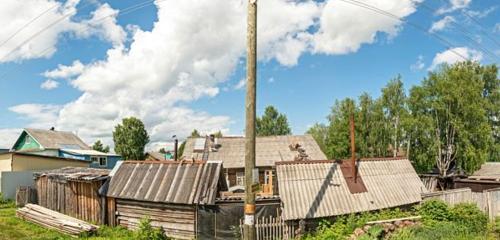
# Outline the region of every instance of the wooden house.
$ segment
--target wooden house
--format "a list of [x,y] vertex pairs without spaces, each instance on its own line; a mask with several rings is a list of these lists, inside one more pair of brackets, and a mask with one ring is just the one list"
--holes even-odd
[[500,162],[485,162],[481,167],[481,168],[468,177],[459,179],[455,179],[454,184],[454,188],[470,188],[474,192],[482,192],[486,190],[500,187]]
[[109,222],[112,226],[120,225],[130,229],[136,229],[141,219],[149,217],[153,226],[163,228],[167,236],[177,239],[190,239],[197,238],[200,227],[198,220],[198,209],[204,206],[214,206],[219,191],[227,189],[222,173],[222,163],[209,161],[202,162],[190,161],[125,161],[118,167],[109,184],[107,195],[107,202]]
[[117,161],[121,160],[120,156],[115,154],[99,152],[94,150],[76,135],[70,132],[51,130],[32,129],[26,128],[20,135],[11,149],[16,152],[27,153],[38,155],[75,159],[88,162],[92,168],[105,168],[109,169],[113,168]]
[[105,201],[105,196],[99,195],[99,190],[108,178],[109,170],[104,169],[67,167],[59,169],[39,172],[34,174],[38,203],[39,205],[58,212],[89,222],[100,224],[105,224]]
[[[259,170],[259,177],[261,185],[261,191],[257,195],[278,195],[275,167],[275,163],[284,161],[305,160],[327,160],[325,154],[321,151],[319,146],[311,135],[288,135],[284,136],[269,136],[256,138],[256,166]],[[222,161],[224,168],[224,175],[228,185],[232,189],[236,189],[240,190],[244,185],[245,141],[245,137],[221,137],[217,138],[212,135],[204,138],[188,138],[181,159],[190,160],[199,160]]]

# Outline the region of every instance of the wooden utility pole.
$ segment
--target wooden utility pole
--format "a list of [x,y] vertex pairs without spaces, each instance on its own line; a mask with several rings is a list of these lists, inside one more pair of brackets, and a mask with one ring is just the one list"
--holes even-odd
[[350,131],[351,149],[351,157],[352,171],[352,175],[354,179],[354,183],[356,183],[357,179],[356,159],[355,140],[355,130],[354,115],[352,114],[350,114]]
[[246,110],[246,123],[245,136],[246,140],[245,151],[245,195],[244,218],[244,239],[249,240],[256,240],[255,229],[255,206],[254,179],[256,134],[255,124],[256,116],[256,75],[257,27],[257,0],[249,0],[248,3],[247,30],[247,87],[245,108]]

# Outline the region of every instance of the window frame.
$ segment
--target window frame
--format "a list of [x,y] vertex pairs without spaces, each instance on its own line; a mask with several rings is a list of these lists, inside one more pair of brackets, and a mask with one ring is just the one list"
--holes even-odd
[[[98,162],[99,166],[107,166],[107,157],[105,156],[99,156],[98,158]],[[104,164],[102,164],[102,160],[104,160]]]
[[[243,172],[236,172],[236,186],[245,186],[245,173]],[[238,184],[240,183],[240,180],[242,184]]]

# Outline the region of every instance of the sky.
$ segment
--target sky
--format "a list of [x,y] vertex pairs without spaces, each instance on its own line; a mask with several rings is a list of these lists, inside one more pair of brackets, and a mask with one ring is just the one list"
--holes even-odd
[[[150,136],[149,150],[172,145],[173,134],[183,140],[194,128],[206,134],[220,130],[227,135],[242,135],[244,131],[246,13],[246,0],[108,0],[23,0],[3,0],[0,9],[0,22],[3,32],[0,36],[0,148],[10,148],[23,128],[55,129],[74,132],[90,145],[98,139],[112,146],[112,129],[124,118],[134,116],[143,121]],[[376,97],[380,96],[380,90],[390,79],[400,75],[407,89],[419,83],[442,63],[452,63],[468,59],[487,64],[498,64],[500,60],[500,2],[493,0],[331,0],[318,1],[262,0],[258,2],[258,33],[257,114],[261,114],[267,105],[272,105],[287,116],[294,134],[303,134],[316,122],[324,123],[335,100],[349,97],[356,98],[364,92]]]

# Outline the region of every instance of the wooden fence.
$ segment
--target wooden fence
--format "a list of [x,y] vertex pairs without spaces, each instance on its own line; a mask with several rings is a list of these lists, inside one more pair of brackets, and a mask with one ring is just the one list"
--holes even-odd
[[485,190],[482,192],[472,192],[470,188],[463,188],[457,189],[422,194],[423,201],[431,199],[440,199],[449,204],[452,205],[465,202],[474,203],[483,211],[488,215],[491,220],[493,220],[498,216],[500,216],[500,188],[491,189]]
[[[291,239],[295,239],[295,233],[299,226],[293,222],[289,221],[285,221],[280,217],[276,217],[268,216],[270,217],[257,218],[255,223],[256,231],[256,240],[276,240],[280,239],[284,240]],[[242,239],[244,236],[243,225],[243,221],[240,219],[240,232]]]

